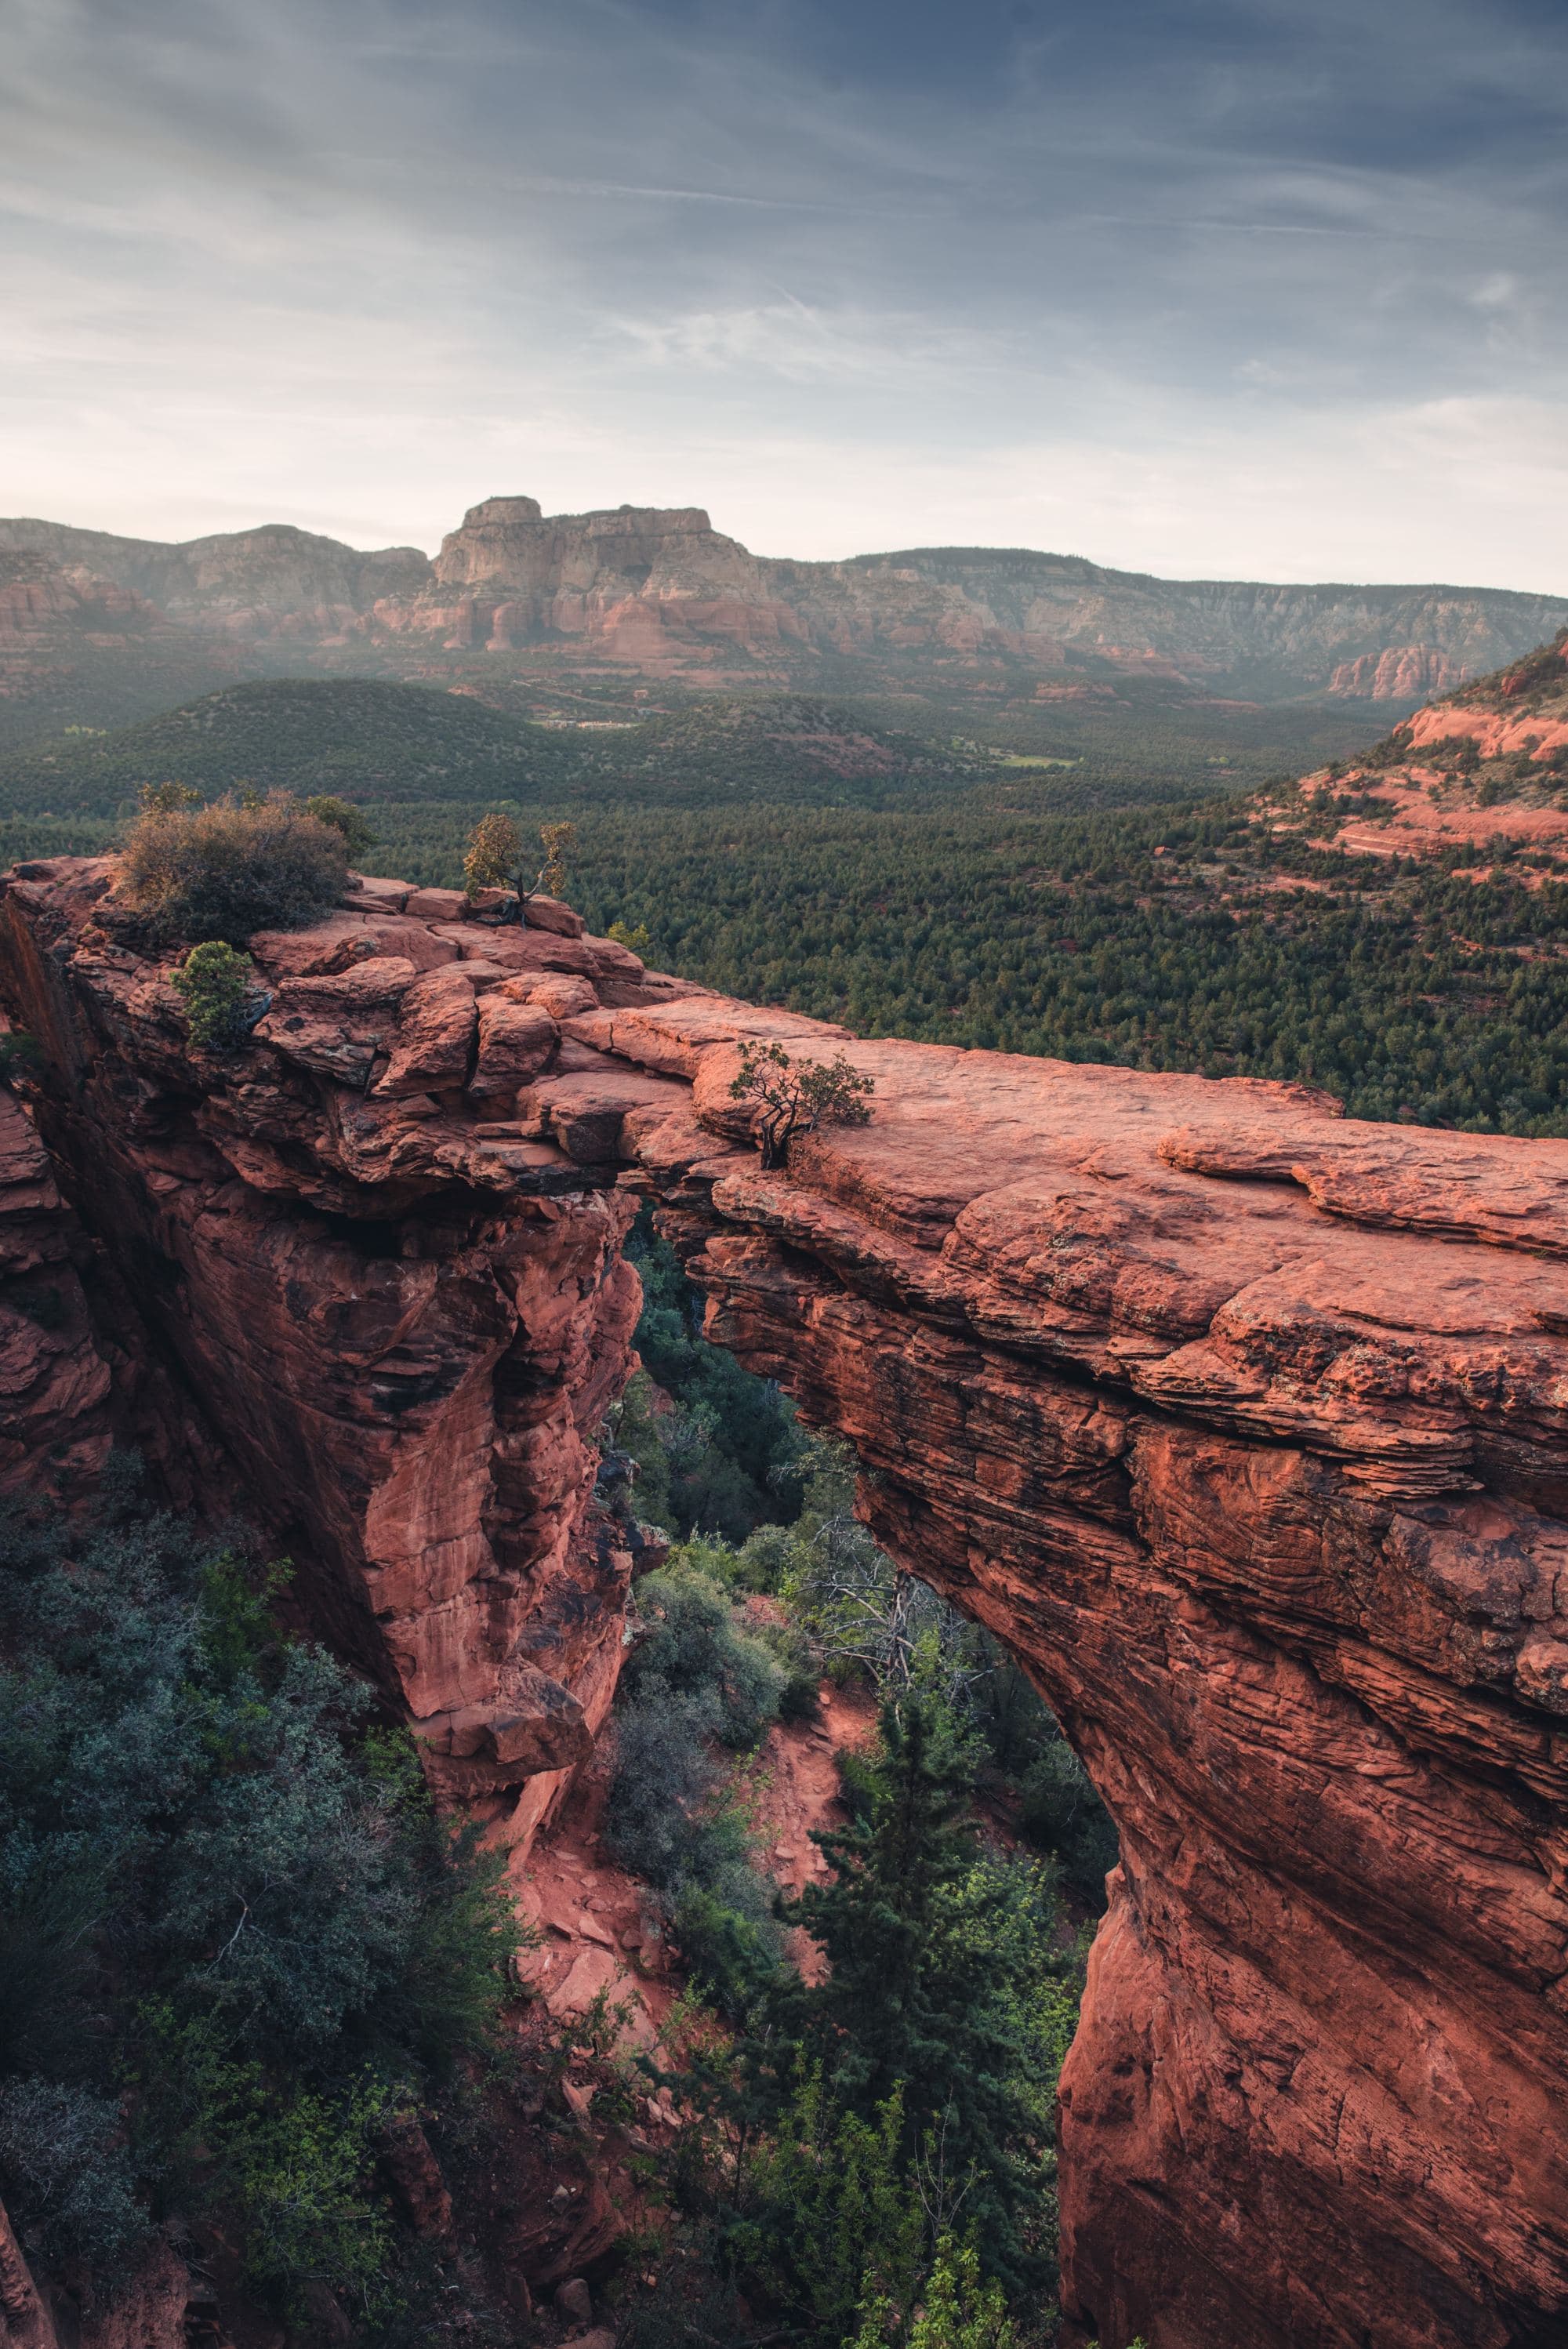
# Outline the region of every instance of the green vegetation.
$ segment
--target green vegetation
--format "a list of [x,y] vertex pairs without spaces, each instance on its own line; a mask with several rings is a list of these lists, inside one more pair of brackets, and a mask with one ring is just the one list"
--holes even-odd
[[334,795],[320,794],[306,798],[303,803],[304,813],[343,834],[346,854],[352,864],[362,865],[368,851],[377,844],[373,828],[358,808]]
[[[1064,1883],[1097,1908],[1116,1843],[1104,1812],[1039,1700],[984,1634],[892,1565],[852,1515],[852,1464],[842,1450],[803,1435],[779,1394],[705,1343],[674,1252],[643,1230],[633,1243],[647,1297],[637,1343],[651,1368],[612,1416],[612,1441],[634,1462],[637,1513],[686,1529],[666,1565],[634,1586],[636,1640],[623,1679],[603,1836],[612,1854],[642,1876],[724,2029],[694,2034],[669,2081],[686,2116],[672,2167],[669,2259],[649,2297],[632,2294],[622,2338],[645,2349],[781,2338],[807,2349],[860,2349],[861,2344],[1017,2349],[1048,2336],[1054,2231],[1054,2085],[1076,2018],[1082,1954],[1061,1906]],[[757,1750],[771,1722],[810,1715],[822,1672],[877,1696],[879,1732],[870,1747],[840,1754],[848,1823],[817,1837],[828,1872],[797,1901],[779,1901],[762,1869],[749,1826]],[[830,1961],[821,1981],[807,1982],[782,1956],[780,1928],[806,1929]],[[700,1478],[680,1482],[694,1449],[706,1463]],[[1038,1839],[1037,1858],[1014,1849],[1016,1833]]]
[[647,717],[631,704],[625,723],[582,714],[567,724],[540,724],[462,690],[370,679],[276,678],[231,686],[176,709],[108,731],[76,727],[0,756],[0,819],[19,814],[108,818],[131,808],[145,785],[174,778],[211,799],[248,784],[364,805],[501,802],[533,808],[877,807],[938,805],[1003,781],[1060,813],[1161,802],[1250,786],[1354,750],[1373,730],[1365,712],[1315,709],[1264,713],[1147,703],[1046,705],[960,695],[707,695]]
[[183,1000],[191,1041],[203,1050],[232,1050],[242,1043],[249,1029],[247,1011],[253,966],[250,957],[222,941],[209,941],[192,947],[181,966],[171,975],[170,983]]
[[748,1040],[742,1044],[739,1068],[729,1089],[732,1099],[754,1105],[753,1129],[759,1143],[761,1169],[770,1171],[786,1166],[789,1144],[797,1134],[809,1134],[823,1124],[864,1125],[870,1122],[874,1080],[855,1071],[841,1050],[830,1061],[796,1061],[776,1041],[761,1045]]
[[577,826],[568,820],[544,823],[538,832],[543,858],[531,882],[528,879],[523,833],[506,813],[492,812],[482,818],[469,838],[463,862],[464,890],[470,900],[485,888],[509,887],[513,900],[512,917],[526,927],[529,902],[538,893],[558,897],[566,884],[566,854],[576,844]]
[[531,807],[551,801],[610,806],[630,800],[664,808],[779,800],[791,804],[877,804],[912,792],[944,792],[985,776],[993,763],[984,751],[944,750],[916,735],[871,724],[853,708],[791,696],[710,698],[629,726],[549,728],[500,711],[466,693],[367,680],[277,679],[232,686],[186,707],[105,734],[64,733],[0,760],[0,812],[110,816],[133,801],[146,784],[172,777],[210,799],[245,785],[377,803],[502,798]]
[[365,2320],[395,2313],[405,2247],[374,2177],[378,2147],[393,2119],[454,2093],[464,2064],[491,2045],[513,1931],[493,1866],[435,1818],[407,1738],[367,1729],[368,1693],[316,1649],[276,1631],[268,1604],[286,1577],[149,1509],[121,1473],[93,1526],[50,1516],[5,1526],[0,1550],[0,2192],[29,2251],[87,2293],[129,2270],[151,2228],[172,2213],[237,2245],[249,2288],[289,2314],[322,2288],[344,2295]]
[[127,833],[119,893],[160,940],[202,939],[242,947],[258,929],[302,927],[329,909],[343,894],[348,872],[346,843],[343,831],[310,813],[287,793],[248,793],[192,808],[173,803],[180,786],[150,787],[142,810]]
[[277,679],[231,686],[181,708],[100,735],[57,737],[0,761],[0,809],[109,815],[135,802],[144,784],[173,777],[212,799],[244,785],[364,802],[536,791],[562,781],[569,767],[563,738],[491,709],[467,695],[370,680]]
[[[651,932],[653,962],[748,999],[844,1022],[858,1032],[1150,1068],[1303,1081],[1335,1092],[1352,1114],[1522,1133],[1568,1133],[1568,966],[1558,947],[1568,921],[1568,886],[1513,877],[1523,860],[1506,847],[1450,852],[1423,862],[1310,850],[1305,817],[1279,834],[1255,823],[1247,802],[1068,818],[965,805],[945,814],[739,809],[720,826],[706,816],[604,815],[583,829],[573,898],[595,930],[618,918]],[[422,881],[453,879],[463,827],[447,812],[405,811],[384,861]]]

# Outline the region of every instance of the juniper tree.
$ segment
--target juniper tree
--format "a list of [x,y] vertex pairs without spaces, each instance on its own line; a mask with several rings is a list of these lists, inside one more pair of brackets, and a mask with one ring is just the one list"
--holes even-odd
[[869,1098],[874,1091],[874,1079],[855,1071],[841,1050],[830,1062],[795,1061],[777,1040],[761,1043],[749,1040],[741,1044],[740,1067],[730,1086],[730,1097],[757,1104],[752,1128],[760,1148],[763,1171],[784,1168],[792,1139],[825,1124],[865,1125],[871,1119]]

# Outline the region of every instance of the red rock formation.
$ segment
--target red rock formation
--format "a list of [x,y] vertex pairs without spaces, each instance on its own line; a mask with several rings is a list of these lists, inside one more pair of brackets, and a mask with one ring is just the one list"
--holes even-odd
[[1461,684],[1467,672],[1464,664],[1444,650],[1428,645],[1392,647],[1336,666],[1330,679],[1329,693],[1341,698],[1409,701],[1426,694],[1446,692]]
[[57,2336],[51,2314],[39,2292],[4,2207],[0,2205],[0,2349],[58,2349]]
[[[1162,2349],[1497,2349],[1558,2340],[1568,2319],[1564,1834],[1568,1733],[1568,1322],[1556,1265],[1568,1251],[1568,1148],[1341,1123],[1326,1102],[1288,1088],[1151,1077],[913,1046],[850,1044],[850,1057],[879,1081],[873,1125],[807,1143],[785,1181],[709,1158],[686,1112],[634,1144],[711,1299],[710,1332],[856,1444],[867,1516],[885,1544],[989,1625],[1028,1663],[1116,1813],[1125,1848],[1061,2100],[1066,2299],[1079,2336],[1145,2337]],[[569,1032],[649,1069],[690,1074],[701,1116],[725,1124],[734,1040],[758,1016],[705,1000],[568,1022]]]
[[[878,1537],[1011,1645],[1069,1731],[1117,1817],[1124,1849],[1062,2093],[1064,2279],[1070,2333],[1176,2349],[1547,2349],[1568,2326],[1568,1146],[1347,1123],[1311,1092],[878,1042],[651,978],[620,950],[559,927],[515,934],[451,918],[446,895],[373,883],[316,933],[258,943],[277,992],[254,1046],[225,1064],[191,1064],[162,972],[129,938],[100,866],[61,862],[12,882],[0,926],[5,990],[48,1047],[55,1075],[42,1118],[87,1223],[112,1234],[140,1308],[217,1421],[253,1488],[294,1523],[318,1614],[422,1724],[438,1778],[527,1829],[584,1743],[614,1681],[625,1556],[594,1539],[592,1431],[624,1366],[634,1295],[614,1256],[634,1187],[652,1193],[709,1299],[709,1331],[855,1444]],[[844,1050],[877,1081],[872,1124],[798,1143],[788,1175],[760,1175],[727,1090],[744,1036]],[[502,1116],[458,1081],[500,1004],[542,1009],[562,1039]],[[399,1052],[436,1050],[451,1048],[426,1094],[385,1090]]]
[[1568,719],[1554,713],[1547,717],[1442,702],[1418,711],[1408,721],[1411,750],[1418,752],[1432,745],[1462,738],[1473,741],[1481,759],[1490,759],[1521,752],[1543,762],[1568,747]]
[[204,2304],[184,2263],[160,2234],[129,2274],[119,2278],[110,2301],[90,2301],[83,2308],[64,2290],[54,2294],[54,2308],[35,2280],[5,2208],[0,2205],[0,2349],[62,2349],[62,2341],[75,2349],[185,2349],[195,2335],[187,2320],[203,2312]]
[[0,1092],[0,1496],[42,1489],[67,1503],[91,1492],[111,1445],[109,1350],[91,1325],[81,1274],[92,1257],[80,1226],[64,1205],[47,1157],[26,1108],[11,1095]]
[[167,545],[26,519],[0,522],[0,562],[34,562],[56,580],[83,568],[191,631],[208,629],[231,661],[247,645],[270,667],[289,642],[364,651],[331,667],[422,673],[432,650],[510,656],[521,647],[556,644],[571,654],[699,682],[713,661],[730,680],[769,675],[815,683],[823,653],[890,666],[895,675],[1088,669],[1085,688],[1109,670],[1184,693],[1195,686],[1291,698],[1305,692],[1415,699],[1523,654],[1568,619],[1564,599],[1501,591],[1162,580],[1026,549],[923,547],[831,563],[760,557],[714,528],[703,509],[615,509],[547,517],[534,498],[503,495],[471,507],[432,563],[414,548],[362,551],[281,524]]
[[253,942],[276,990],[256,1047],[231,1065],[192,1063],[164,966],[139,956],[115,924],[107,865],[66,862],[10,883],[0,948],[6,993],[48,1058],[40,1119],[86,1223],[107,1239],[134,1305],[259,1506],[297,1555],[315,1618],[418,1727],[437,1781],[526,1836],[603,1718],[618,1668],[621,1601],[631,1563],[621,1530],[592,1515],[596,1428],[625,1374],[639,1290],[618,1249],[635,1204],[554,1146],[499,1136],[462,1089],[486,1051],[476,1010],[496,988],[542,984],[564,968],[635,993],[642,966],[622,947],[543,930],[505,934],[459,923],[429,930],[399,916],[407,889],[363,893],[377,909],[333,917],[315,934]]

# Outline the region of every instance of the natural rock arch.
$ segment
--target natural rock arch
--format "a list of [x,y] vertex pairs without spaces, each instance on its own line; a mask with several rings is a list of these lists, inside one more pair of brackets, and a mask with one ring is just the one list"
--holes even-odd
[[[462,920],[455,895],[371,883],[317,931],[255,943],[277,994],[251,1052],[193,1070],[171,991],[115,913],[106,866],[65,861],[23,869],[7,891],[0,952],[6,999],[46,1047],[38,1118],[74,1206],[127,1289],[117,1374],[131,1423],[151,1376],[182,1381],[196,1442],[161,1418],[170,1474],[200,1486],[202,1446],[219,1441],[308,1562],[317,1616],[418,1723],[439,1780],[518,1837],[531,1831],[610,1701],[629,1556],[592,1505],[594,1428],[624,1371],[637,1299],[618,1248],[639,1194],[650,1195],[709,1299],[709,1332],[855,1445],[878,1538],[996,1631],[1034,1673],[1115,1813],[1125,1852],[1063,2086],[1064,2282],[1078,2333],[1193,2349],[1548,2349],[1568,2318],[1564,1836],[1568,1704],[1568,1147],[1348,1123],[1308,1092],[853,1039],[661,980],[574,923],[502,937]],[[872,1125],[796,1144],[788,1174],[763,1176],[735,1127],[728,1081],[748,1034],[845,1051],[878,1082]]]

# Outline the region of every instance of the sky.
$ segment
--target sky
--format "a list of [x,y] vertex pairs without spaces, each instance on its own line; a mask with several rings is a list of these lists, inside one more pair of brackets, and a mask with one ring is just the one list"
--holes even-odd
[[1568,592],[1568,4],[1558,0],[0,0],[0,509],[163,539],[282,520],[363,544],[436,544],[482,496],[531,493],[550,511],[696,503],[758,553],[817,558],[920,544],[1031,545],[1170,575],[1453,582]]

